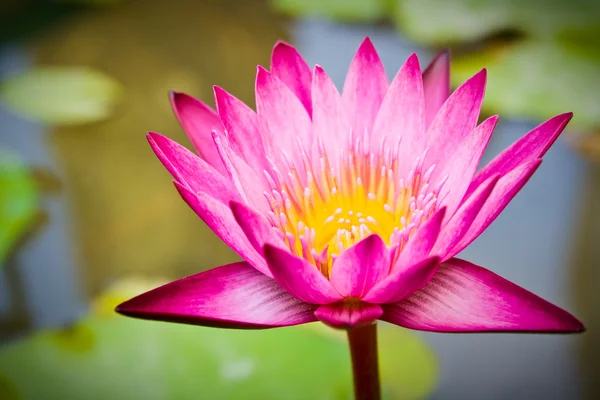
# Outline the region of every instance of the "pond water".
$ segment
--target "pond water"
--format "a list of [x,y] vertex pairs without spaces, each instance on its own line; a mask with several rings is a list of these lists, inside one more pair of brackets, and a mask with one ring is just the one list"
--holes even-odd
[[[267,64],[270,49],[276,38],[288,36],[310,63],[320,63],[340,88],[356,45],[368,34],[372,38],[391,76],[411,52],[418,51],[424,65],[433,54],[401,38],[397,32],[387,27],[347,26],[316,19],[284,21],[264,10],[243,9],[229,13],[222,7],[210,5],[214,21],[198,16],[198,26],[178,26],[182,12],[158,6],[136,19],[133,5],[117,15],[108,15],[77,22],[32,45],[5,49],[0,55],[0,74],[4,76],[29,67],[35,59],[48,63],[85,63],[104,69],[123,83],[127,94],[119,111],[108,121],[83,127],[53,129],[25,120],[0,108],[0,146],[10,148],[31,165],[54,174],[61,183],[60,191],[44,196],[43,208],[48,221],[22,248],[0,280],[0,311],[3,318],[23,329],[61,326],[75,320],[85,312],[89,299],[119,277],[138,274],[172,277],[182,276],[236,259],[234,254],[221,244],[177,197],[166,174],[150,152],[143,135],[149,130],[157,130],[184,142],[183,136],[171,115],[165,91],[176,88],[209,101],[211,84],[220,84],[251,104],[255,63]],[[485,267],[575,313],[572,264],[579,211],[590,167],[561,139],[544,157],[544,163],[521,193],[490,228],[461,256]],[[441,382],[434,399],[574,399],[582,397],[578,353],[579,336],[521,335],[449,335],[420,333],[435,349],[441,361]],[[499,123],[484,162],[537,124],[530,121],[511,121],[505,118]],[[27,309],[27,321],[14,321],[15,310]],[[158,21],[164,21],[161,35],[151,31]],[[207,39],[198,43],[184,39],[190,36]],[[129,32],[131,21],[139,22]]]

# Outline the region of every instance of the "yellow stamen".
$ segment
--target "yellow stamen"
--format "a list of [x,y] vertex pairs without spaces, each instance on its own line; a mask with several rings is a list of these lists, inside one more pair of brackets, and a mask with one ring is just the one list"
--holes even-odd
[[407,177],[400,176],[398,153],[398,145],[391,151],[382,145],[378,154],[370,153],[358,140],[340,153],[339,166],[332,166],[320,142],[318,163],[312,163],[305,152],[301,152],[300,164],[304,170],[300,172],[289,158],[285,157],[287,173],[282,174],[280,169],[273,165],[272,173],[264,172],[273,189],[271,193],[265,192],[271,207],[270,217],[272,224],[280,230],[291,251],[313,264],[328,277],[333,262],[343,251],[373,233],[378,234],[398,254],[414,230],[432,215],[437,207],[438,196],[443,180],[433,189],[428,183],[435,166],[423,171],[423,156],[417,159]]

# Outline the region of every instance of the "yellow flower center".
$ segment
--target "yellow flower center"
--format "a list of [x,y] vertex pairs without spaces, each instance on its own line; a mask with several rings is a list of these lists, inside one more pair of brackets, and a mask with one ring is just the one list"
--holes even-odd
[[336,166],[331,165],[320,143],[318,162],[313,162],[305,153],[301,151],[303,164],[300,169],[286,157],[287,169],[285,174],[272,162],[272,173],[265,173],[272,187],[271,193],[265,193],[271,207],[269,215],[272,224],[280,230],[284,240],[292,252],[312,263],[328,277],[333,262],[341,252],[371,234],[377,234],[398,254],[414,230],[430,217],[437,207],[439,191],[445,179],[435,187],[430,187],[429,180],[436,165],[423,170],[423,155],[417,158],[408,176],[400,176],[398,154],[399,142],[391,149],[382,144],[378,153],[369,152],[357,139],[353,145],[340,152]]

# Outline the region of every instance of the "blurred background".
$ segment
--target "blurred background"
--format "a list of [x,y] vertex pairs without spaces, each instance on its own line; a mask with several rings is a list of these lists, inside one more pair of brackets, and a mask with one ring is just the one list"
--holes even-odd
[[167,96],[169,90],[183,91],[212,105],[212,84],[221,86],[253,107],[256,64],[268,67],[271,48],[279,38],[294,44],[311,64],[321,64],[340,88],[355,50],[366,35],[371,37],[391,78],[410,53],[418,52],[423,67],[440,48],[451,47],[454,87],[484,66],[489,70],[484,114],[499,113],[501,118],[487,152],[484,163],[536,125],[558,113],[573,111],[576,115],[533,178],[495,223],[461,256],[486,267],[578,315],[589,328],[583,335],[449,335],[414,332],[384,325],[380,331],[381,369],[387,399],[595,399],[600,397],[599,267],[600,247],[600,1],[583,0],[1,0],[0,5],[0,399],[351,399],[350,366],[343,335],[316,325],[257,332],[228,331],[126,319],[112,312],[117,303],[162,283],[239,259],[183,203],[144,139],[147,131],[157,131],[191,147],[172,113]]

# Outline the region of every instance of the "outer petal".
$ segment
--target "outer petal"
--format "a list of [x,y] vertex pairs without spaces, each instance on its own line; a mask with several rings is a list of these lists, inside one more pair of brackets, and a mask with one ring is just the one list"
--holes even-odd
[[535,128],[497,156],[481,170],[477,173],[470,186],[467,195],[468,195],[485,180],[497,173],[504,175],[508,173],[520,165],[537,159],[542,157],[558,137],[571,119],[574,113],[566,113],[554,117]]
[[382,141],[386,140],[387,145],[394,145],[397,140],[401,138],[399,152],[397,156],[399,160],[410,160],[410,162],[403,162],[399,164],[399,176],[407,176],[412,165],[413,160],[422,155],[426,147],[423,83],[418,59],[416,54],[412,54],[400,69],[387,92],[375,121],[371,139],[371,147],[378,152],[382,145]]
[[331,270],[330,281],[334,288],[343,296],[361,298],[379,281],[388,274],[390,267],[390,254],[386,245],[380,237],[376,235],[371,235],[358,243],[342,252],[340,256],[334,262]]
[[468,80],[453,92],[436,115],[427,131],[427,146],[429,147],[428,158],[437,165],[436,169],[440,171],[445,170],[445,161],[449,155],[453,153],[477,125],[485,90],[486,76],[485,68]]
[[348,115],[353,117],[352,124],[353,130],[357,135],[370,134],[374,123],[388,88],[389,85],[386,73],[382,63],[370,39],[366,38],[357,51],[351,63],[343,88],[342,96]]
[[542,160],[538,159],[525,163],[500,179],[494,188],[491,194],[464,236],[460,242],[450,253],[457,254],[480,235],[498,216],[527,182],[539,166]]
[[263,257],[254,249],[244,233],[235,220],[229,207],[208,195],[202,192],[195,194],[179,183],[175,181],[175,186],[184,200],[219,238],[252,266],[262,273],[268,276],[272,276]]
[[[438,177],[447,177],[443,187],[440,192],[441,204],[448,208],[448,217],[454,214],[457,206],[465,196],[465,193],[478,166],[485,149],[490,139],[498,118],[497,116],[492,116],[484,121],[459,142],[454,143],[453,150],[443,160],[438,160],[439,164],[435,166],[437,171],[431,176],[434,183]],[[436,173],[441,170],[441,175]]]
[[253,329],[270,328],[301,324],[315,321],[314,307],[298,300],[285,291],[272,279],[262,274],[244,262],[239,262],[220,267],[175,281],[126,301],[117,307],[117,313],[139,318],[225,328],[240,328]]
[[202,191],[211,195],[218,200],[228,203],[231,200],[239,200],[240,198],[233,186],[225,175],[217,172],[213,167],[184,147],[168,138],[156,133],[148,133],[147,138],[153,150],[162,163],[176,180],[194,193]]
[[262,141],[260,127],[256,113],[241,101],[230,94],[220,87],[213,87],[218,114],[227,133],[227,137],[234,151],[238,154],[249,164],[262,169],[267,167],[264,148]]
[[468,231],[476,217],[488,199],[500,177],[499,174],[491,177],[480,185],[480,187],[459,207],[457,211],[449,220],[442,230],[438,239],[432,251],[432,253],[440,256],[443,262],[457,253],[452,251]]
[[520,287],[483,268],[460,259],[451,259],[440,267],[437,273],[427,286],[420,291],[400,302],[384,306],[383,320],[408,328],[428,331],[447,332],[521,331],[544,332],[577,332],[585,330],[583,324],[567,312]]
[[317,65],[314,69],[312,93],[313,109],[312,119],[314,134],[318,139],[324,148],[318,150],[324,150],[332,166],[339,166],[340,145],[349,144],[350,142],[351,125],[342,100],[335,86],[329,77],[321,67]]
[[287,85],[303,104],[310,116],[312,114],[311,97],[311,69],[303,58],[295,48],[289,44],[279,40],[274,47],[271,60],[271,73]]
[[235,202],[231,202],[230,207],[235,219],[254,248],[264,257],[264,246],[268,244],[284,248],[285,244],[281,236],[278,235],[276,230],[263,215],[256,212],[242,203]]
[[271,157],[279,165],[285,165],[287,161],[285,155],[298,166],[302,165],[300,150],[308,151],[311,147],[312,141],[312,127],[310,118],[302,104],[290,89],[281,81],[259,66],[256,81],[256,101],[263,142],[267,156]]
[[383,313],[381,306],[375,304],[371,304],[359,302],[343,302],[339,303],[322,305],[315,310],[314,314],[319,320],[328,325],[335,328],[345,329],[360,325],[371,323],[381,317]]
[[426,125],[428,128],[435,116],[444,103],[450,95],[450,50],[445,50],[438,53],[423,73],[423,80],[425,100],[425,105]]
[[186,94],[172,91],[170,94],[171,103],[176,116],[200,157],[223,175],[225,172],[223,164],[214,146],[211,134],[212,130],[222,131],[223,127],[217,114],[206,104]]
[[303,301],[313,304],[328,304],[341,300],[342,296],[336,291],[328,280],[317,268],[306,261],[292,254],[288,251],[267,244],[264,249],[265,257],[273,276],[282,287],[295,296]]

